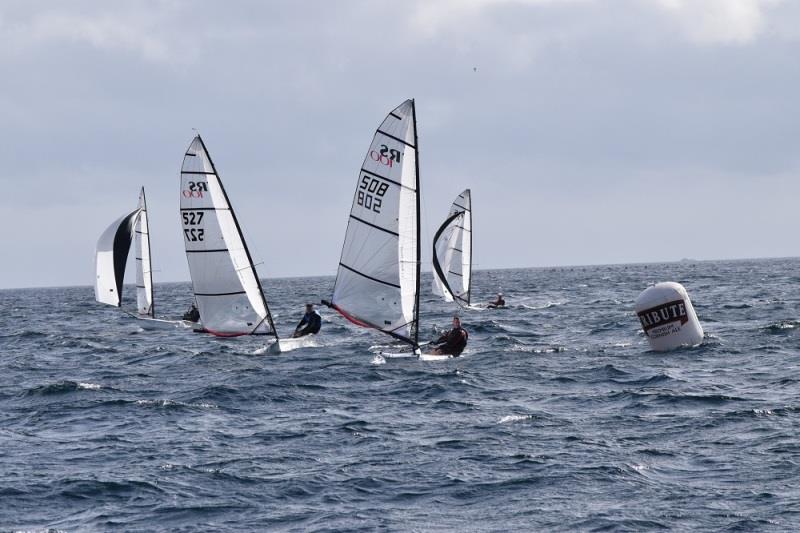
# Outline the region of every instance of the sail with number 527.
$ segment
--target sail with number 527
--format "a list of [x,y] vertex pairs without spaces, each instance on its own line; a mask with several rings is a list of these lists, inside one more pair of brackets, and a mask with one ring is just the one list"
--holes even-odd
[[433,290],[434,294],[441,296],[448,302],[455,300],[460,306],[470,306],[472,258],[472,210],[470,189],[466,189],[456,199],[452,205],[447,218],[435,234],[433,242]]
[[413,100],[407,100],[389,113],[377,129],[360,169],[350,214],[332,298],[330,305],[352,322],[363,327],[374,328],[413,345],[418,346],[418,308],[420,269],[419,175],[418,168],[415,105]]
[[232,336],[262,334],[277,335],[262,288],[239,225],[224,188],[201,137],[197,135],[185,153],[181,172],[180,211],[185,247],[195,298],[204,330],[217,336]]

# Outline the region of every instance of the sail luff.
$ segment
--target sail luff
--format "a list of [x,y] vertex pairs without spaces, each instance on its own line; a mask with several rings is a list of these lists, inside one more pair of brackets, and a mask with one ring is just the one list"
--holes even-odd
[[414,138],[415,154],[416,194],[416,241],[417,245],[416,262],[416,287],[414,309],[413,334],[415,350],[419,347],[419,303],[421,272],[421,241],[420,237],[421,231],[420,185],[419,160],[419,148],[415,104],[415,99],[411,99],[412,118]]

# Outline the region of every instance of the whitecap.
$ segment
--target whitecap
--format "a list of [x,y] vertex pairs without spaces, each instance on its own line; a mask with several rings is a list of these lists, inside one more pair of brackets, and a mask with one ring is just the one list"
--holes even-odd
[[375,355],[371,361],[371,364],[376,365],[381,365],[386,363],[386,361],[384,357],[379,354]]
[[88,383],[79,382],[78,385],[78,389],[91,390],[98,390],[102,388],[102,386],[98,384]]
[[531,419],[533,417],[530,415],[508,415],[501,418],[498,423],[501,424],[520,421],[525,420]]

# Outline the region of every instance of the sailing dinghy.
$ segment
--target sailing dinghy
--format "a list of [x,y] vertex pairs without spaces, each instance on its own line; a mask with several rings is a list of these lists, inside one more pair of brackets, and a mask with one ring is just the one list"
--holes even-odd
[[414,99],[408,99],[388,114],[376,131],[360,169],[331,300],[323,301],[352,323],[362,327],[374,329],[410,345],[413,351],[397,356],[422,356],[418,340],[419,318],[420,256],[420,214],[418,144]]
[[472,215],[470,190],[466,189],[454,200],[447,217],[434,236],[433,245],[433,292],[448,302],[456,301],[460,307],[469,308],[471,295],[472,261]]
[[144,187],[140,192],[138,208],[114,221],[103,233],[97,242],[95,261],[96,270],[95,289],[95,300],[101,303],[121,307],[124,276],[129,253],[132,243],[135,251],[137,308],[137,314],[125,312],[136,318],[173,327],[177,325],[186,325],[183,321],[156,319],[155,315],[148,219]]
[[211,333],[216,336],[229,337],[248,335],[272,335],[278,338],[263,290],[239,224],[219,176],[201,137],[197,134],[186,151],[181,169],[180,192],[180,212],[186,253],[194,294],[203,328],[195,331]]

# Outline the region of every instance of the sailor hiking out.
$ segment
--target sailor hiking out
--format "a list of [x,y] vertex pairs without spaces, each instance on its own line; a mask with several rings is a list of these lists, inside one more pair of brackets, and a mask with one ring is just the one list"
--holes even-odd
[[306,310],[304,315],[300,322],[296,327],[293,337],[295,338],[318,333],[321,328],[321,316],[314,308],[313,304],[307,303],[305,308]]
[[462,328],[459,317],[453,316],[452,329],[446,332],[438,339],[433,344],[435,347],[432,353],[436,355],[450,355],[457,357],[461,354],[467,345],[468,337],[468,332]]

